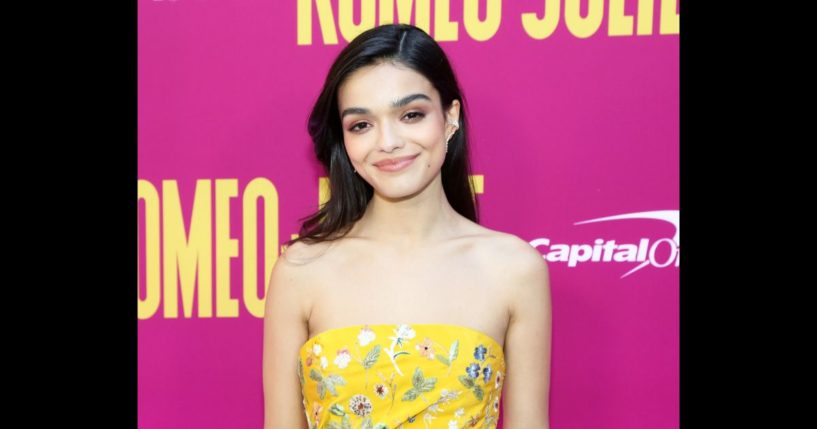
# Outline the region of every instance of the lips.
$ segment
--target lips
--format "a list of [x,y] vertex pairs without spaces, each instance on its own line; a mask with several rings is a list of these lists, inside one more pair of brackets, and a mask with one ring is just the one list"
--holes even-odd
[[379,161],[373,164],[379,167],[383,166],[387,166],[397,164],[403,161],[409,160],[414,158],[418,156],[419,154],[420,153],[417,154],[408,156],[389,159]]

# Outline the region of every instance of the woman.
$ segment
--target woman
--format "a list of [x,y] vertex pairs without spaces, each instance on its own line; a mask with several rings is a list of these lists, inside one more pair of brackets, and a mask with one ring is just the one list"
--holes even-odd
[[266,429],[345,427],[397,428],[402,427],[448,428],[497,426],[501,395],[504,428],[548,427],[551,314],[548,268],[540,253],[519,237],[480,226],[470,184],[465,103],[451,66],[440,46],[422,30],[409,24],[382,25],[360,34],[343,50],[333,64],[309,119],[308,128],[317,156],[328,172],[331,197],[321,209],[303,223],[298,239],[291,241],[273,269],[267,293],[264,327],[263,373]]

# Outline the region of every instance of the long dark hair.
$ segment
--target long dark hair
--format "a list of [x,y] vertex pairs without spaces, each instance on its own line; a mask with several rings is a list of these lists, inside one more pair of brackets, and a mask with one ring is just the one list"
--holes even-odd
[[330,198],[317,212],[307,217],[301,226],[298,237],[288,241],[287,245],[299,241],[314,243],[342,238],[362,216],[374,192],[371,185],[354,172],[343,143],[343,134],[339,116],[337,92],[339,87],[350,74],[363,67],[387,62],[398,63],[424,75],[439,93],[443,110],[447,111],[454,99],[460,100],[459,126],[451,139],[441,171],[444,192],[452,208],[465,217],[478,223],[477,204],[469,177],[471,171],[467,148],[468,126],[465,101],[447,57],[436,41],[420,28],[407,24],[387,24],[370,29],[362,33],[343,49],[330,68],[325,83],[308,119],[308,131],[314,145],[315,154],[329,175]]

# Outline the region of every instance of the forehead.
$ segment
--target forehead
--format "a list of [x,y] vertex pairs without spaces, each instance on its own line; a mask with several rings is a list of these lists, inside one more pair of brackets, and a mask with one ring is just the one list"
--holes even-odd
[[338,89],[338,97],[339,111],[349,107],[359,107],[377,109],[388,109],[392,102],[402,97],[416,93],[423,93],[429,96],[438,105],[438,94],[431,83],[421,74],[406,67],[398,66],[387,62],[361,68],[350,74]]

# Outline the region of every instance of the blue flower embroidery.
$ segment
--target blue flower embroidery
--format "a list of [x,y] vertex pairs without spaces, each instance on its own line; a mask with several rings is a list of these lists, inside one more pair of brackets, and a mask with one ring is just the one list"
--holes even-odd
[[480,360],[480,361],[484,361],[486,357],[485,356],[487,350],[484,346],[480,344],[479,346],[475,347],[474,356],[474,358]]
[[476,363],[471,363],[466,369],[467,375],[471,378],[478,378],[480,374],[480,366]]
[[491,365],[489,365],[482,369],[484,377],[483,379],[484,383],[488,383],[491,378],[493,372],[490,366]]

